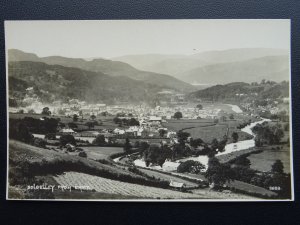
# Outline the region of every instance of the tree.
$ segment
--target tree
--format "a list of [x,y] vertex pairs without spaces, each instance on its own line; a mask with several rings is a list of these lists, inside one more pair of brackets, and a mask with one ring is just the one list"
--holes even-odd
[[176,111],[173,117],[179,120],[179,119],[183,117],[182,113],[178,111],[177,113]]
[[73,122],[77,122],[78,120],[78,116],[79,115],[75,114],[73,116]]
[[52,140],[56,140],[56,134],[54,133],[48,133],[45,135],[45,139]]
[[284,168],[283,164],[281,160],[276,160],[272,166],[272,170],[270,170],[274,173],[282,173],[284,172]]
[[144,141],[140,143],[139,148],[139,152],[142,153],[148,149],[150,145],[148,143]]
[[204,143],[202,139],[198,138],[199,139],[191,139],[190,141],[190,145],[195,148],[196,148],[202,144]]
[[164,137],[165,133],[166,135],[166,130],[162,129],[160,129],[159,132],[160,137]]
[[40,114],[47,115],[51,115],[51,110],[50,112],[49,107],[45,107],[42,109],[42,113]]
[[122,121],[120,118],[116,117],[113,119],[113,122],[116,124],[120,124]]
[[127,124],[130,126],[139,126],[140,125],[139,122],[140,121],[138,121],[134,118],[132,118],[128,121],[127,119]]
[[95,145],[102,146],[106,144],[105,138],[104,135],[98,134],[100,135],[96,135],[98,136],[93,140],[93,144]]
[[212,187],[215,188],[222,187],[225,183],[230,181],[233,179],[234,175],[230,168],[230,165],[226,164],[221,164],[217,158],[213,157],[209,159],[208,164],[208,168],[205,174],[205,176],[208,180],[211,185],[212,183]]
[[234,119],[234,115],[232,114],[230,114],[229,117],[229,119],[233,120]]
[[72,129],[78,128],[77,124],[73,123],[74,122],[70,122],[69,124],[68,122],[68,127]]
[[163,147],[155,144],[151,144],[147,150],[145,151],[144,152],[144,160],[146,164],[147,167],[148,165],[149,167],[150,163],[155,164],[157,164],[162,167],[167,157],[167,151],[164,151]]
[[34,146],[42,148],[45,148],[47,143],[44,139],[38,138],[34,138],[33,143]]
[[123,150],[124,148],[124,152],[129,153],[131,151],[132,145],[131,145],[129,140],[127,137],[125,143]]
[[94,114],[89,117],[93,120],[97,119],[96,118],[96,116]]
[[200,104],[199,104],[195,107],[198,108],[200,110],[204,109],[202,108],[204,107]]
[[187,140],[187,138],[191,135],[187,132],[179,131],[177,134],[177,138],[179,143],[182,145],[184,145]]
[[236,143],[237,142],[239,137],[237,132],[233,132],[232,135],[233,142]]
[[239,157],[234,161],[235,166],[236,165],[241,166],[248,168],[250,168],[251,162],[247,157],[243,156]]
[[28,112],[28,114],[35,114],[35,113],[34,109],[30,109]]
[[87,125],[89,129],[93,128],[95,126],[95,122],[89,121],[85,123],[86,127]]
[[201,170],[205,169],[205,166],[199,162],[198,161],[188,160],[180,164],[177,168],[177,172],[181,173],[185,173],[185,172],[197,174],[201,172]]
[[61,146],[66,146],[64,145],[69,144],[76,145],[76,141],[73,135],[67,134],[66,135],[62,135],[60,138],[60,142]]
[[10,122],[9,131],[9,138],[15,139],[26,143],[31,143],[33,139],[33,135],[30,133],[28,128],[25,122],[20,120],[18,120],[10,119],[9,124]]

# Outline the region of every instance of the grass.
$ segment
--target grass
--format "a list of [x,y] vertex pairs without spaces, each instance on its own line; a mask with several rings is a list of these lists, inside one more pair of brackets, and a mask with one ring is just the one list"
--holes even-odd
[[164,180],[170,182],[170,180],[177,182],[186,184],[186,187],[189,188],[194,188],[199,186],[200,185],[195,182],[187,181],[188,180],[184,179],[170,175],[147,169],[139,168],[138,168],[140,171],[148,175],[148,176],[152,176],[158,179]]
[[[284,168],[284,172],[288,173],[292,172],[290,170],[290,149],[291,148],[286,145],[280,145],[276,146],[272,146],[262,147],[263,151],[261,153],[255,154],[251,154],[248,158],[251,162],[251,168],[260,171],[264,172],[270,171],[274,162],[279,159],[283,162]],[[279,147],[279,149],[276,148]],[[283,147],[282,149],[280,148]]]
[[214,124],[213,120],[205,119],[193,120],[189,120],[182,119],[178,120],[167,120],[167,122],[163,123],[162,124],[162,125],[170,130],[176,131],[177,132],[180,130],[188,128],[195,127],[214,125]]
[[264,188],[256,186],[240,181],[234,180],[227,184],[228,187],[233,190],[240,193],[246,193],[250,195],[266,198],[275,197],[277,196],[277,194]]
[[98,147],[95,146],[91,147],[80,147],[87,153],[87,157],[94,160],[105,159],[107,159],[111,154],[120,153],[124,151],[122,147]]
[[99,193],[105,193],[108,198],[110,194],[112,198],[113,197],[122,196],[128,196],[130,200],[135,196],[136,198],[159,199],[201,199],[206,198],[206,196],[195,194],[187,193],[159,188],[140,185],[117,181],[100,177],[93,176],[85,174],[73,172],[68,172],[53,178],[59,183],[63,185],[72,186],[75,180],[76,185],[83,186],[89,186],[90,188],[95,190]]
[[166,182],[149,179],[131,172],[125,169],[122,169],[110,164],[104,164],[91,160],[77,156],[62,153],[36,147],[12,140],[10,140],[9,145],[9,184],[13,186],[18,185],[27,185],[36,182],[36,176],[43,176],[51,174],[53,175],[60,174],[67,171],[73,171],[98,176],[109,179],[117,180],[136,184],[140,184],[157,187],[168,188],[168,183]]

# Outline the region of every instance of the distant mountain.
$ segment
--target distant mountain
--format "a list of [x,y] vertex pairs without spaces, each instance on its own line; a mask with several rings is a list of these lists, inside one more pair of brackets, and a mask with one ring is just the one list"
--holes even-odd
[[155,96],[157,92],[164,90],[164,87],[157,85],[151,84],[136,80],[123,76],[114,77],[98,72],[93,72],[70,67],[66,67],[58,65],[50,65],[40,62],[21,61],[17,62],[9,62],[8,66],[9,84],[9,96],[18,100],[22,100],[28,93],[27,88],[32,87],[34,89],[30,92],[30,96],[36,96],[43,102],[52,102],[56,100],[62,100],[62,101],[73,98],[90,102],[104,102],[108,104],[120,101],[134,102],[151,101]]
[[149,84],[152,84],[182,91],[187,92],[195,89],[192,85],[188,84],[169,75],[154,73],[153,72],[141,71],[128,64],[123,62],[115,61],[104,59],[95,59],[88,61],[83,59],[77,58],[70,58],[58,56],[43,57],[39,57],[35,54],[27,53],[14,49],[10,49],[8,52],[8,62],[17,61],[28,61],[43,62],[50,65],[60,65],[66,67],[73,67],[89,71],[96,72],[100,72],[112,76],[125,76],[135,80],[143,81]]
[[283,82],[279,83],[267,81],[265,84],[257,83],[253,84],[249,84],[244,82],[236,82],[230,83],[223,85],[217,85],[201,90],[194,92],[189,94],[189,97],[193,99],[199,99],[213,101],[220,101],[224,102],[229,101],[237,101],[246,100],[253,99],[251,100],[266,99],[275,99],[279,97],[289,97],[289,82]]
[[[245,48],[243,49],[233,49],[217,51],[209,51],[187,56],[183,55],[139,55],[131,55],[114,58],[120,61],[125,62],[140,69],[154,72],[159,73],[168,74],[185,81],[194,82],[189,79],[185,77],[194,70],[205,66],[218,64],[223,63],[231,63],[245,61],[252,59],[265,57],[268,56],[288,56],[288,51],[279,49],[257,48]],[[200,83],[204,83],[202,80]]]
[[257,82],[263,79],[270,80],[278,82],[285,80],[289,80],[289,60],[288,56],[267,56],[259,58],[236,62],[215,64],[196,68],[187,72],[183,73],[183,78],[186,82],[195,83],[226,84],[225,83],[240,81],[249,82]]

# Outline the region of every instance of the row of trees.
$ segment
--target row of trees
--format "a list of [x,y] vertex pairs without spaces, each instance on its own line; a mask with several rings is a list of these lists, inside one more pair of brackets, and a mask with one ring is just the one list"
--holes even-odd
[[122,118],[122,119],[118,117],[115,117],[113,120],[113,121],[115,124],[119,124],[121,126],[137,126],[141,125],[138,123],[140,122],[135,119],[136,118],[125,119],[127,118]]

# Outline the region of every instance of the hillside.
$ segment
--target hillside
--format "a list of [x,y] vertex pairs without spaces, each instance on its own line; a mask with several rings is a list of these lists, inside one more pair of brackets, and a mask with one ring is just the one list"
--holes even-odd
[[113,77],[99,72],[97,73],[76,68],[66,67],[58,65],[50,65],[39,62],[30,62],[23,61],[19,62],[9,62],[8,66],[9,82],[9,96],[17,99],[21,99],[25,97],[27,87],[33,87],[33,94],[39,97],[42,102],[49,102],[57,100],[65,100],[69,98],[74,98],[87,101],[88,102],[104,102],[109,104],[120,101],[138,102],[151,100],[155,94],[163,89],[163,87],[131,79],[125,76]]
[[43,62],[50,65],[60,65],[66,67],[73,67],[78,68],[84,70],[95,72],[100,72],[112,76],[125,76],[135,80],[141,81],[145,82],[149,84],[159,85],[165,87],[182,91],[187,92],[191,90],[195,90],[193,86],[177,79],[169,75],[160,74],[146,71],[141,71],[126,63],[122,62],[109,60],[100,58],[89,61],[83,59],[77,58],[70,58],[58,56],[42,57],[41,58],[34,54],[22,52],[22,51],[14,49],[10,49],[8,52],[8,62],[17,61],[28,61]]
[[254,100],[263,99],[275,99],[279,97],[289,97],[289,83],[287,82],[277,83],[255,84],[250,85],[250,84],[242,82],[236,82],[223,85],[217,85],[210,87],[206,89],[197,91],[190,94],[189,95],[190,98],[203,99],[211,101],[222,101],[243,100],[256,99]]
[[[156,55],[152,54],[146,55],[130,55],[114,58],[114,60],[118,60],[129,64],[137,68],[158,73],[169,74],[179,79],[189,82],[194,82],[189,79],[186,79],[186,76],[193,72],[193,70],[199,69],[206,66],[210,65],[247,61],[253,59],[260,58],[268,56],[288,56],[288,51],[284,50],[277,49],[257,48],[245,48],[243,49],[234,49],[215,51],[211,51],[203,52],[191,55]],[[201,83],[205,83],[204,81],[200,81]],[[241,80],[235,80],[238,81],[243,81]]]
[[267,56],[265,57],[236,62],[215,64],[201,67],[191,70],[182,74],[182,79],[188,82],[193,83],[198,83],[223,84],[231,82],[241,81],[248,82],[259,82],[263,79],[270,80],[278,82],[289,79],[289,60],[288,56]]

